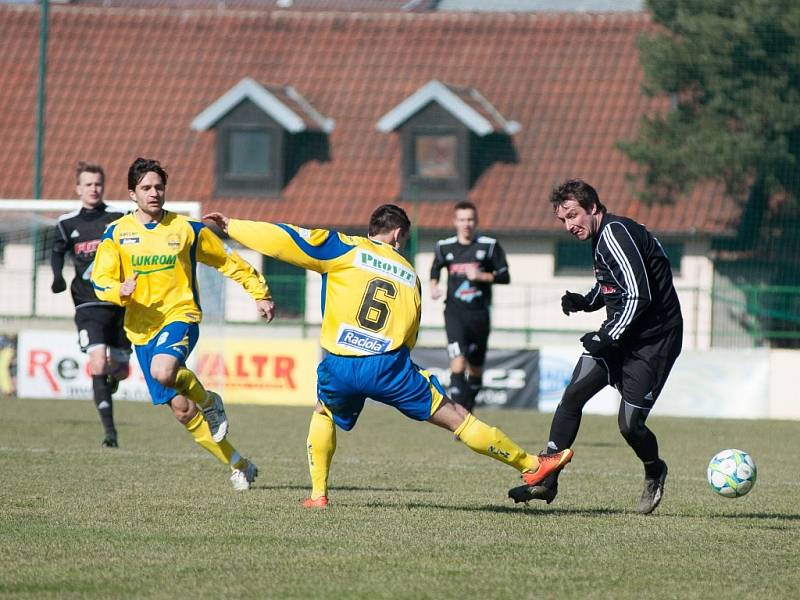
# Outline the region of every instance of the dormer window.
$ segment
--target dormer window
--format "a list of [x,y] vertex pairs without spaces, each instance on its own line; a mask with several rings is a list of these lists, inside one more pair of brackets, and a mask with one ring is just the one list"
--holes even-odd
[[213,128],[217,131],[216,144],[215,195],[220,196],[250,196],[279,197],[283,189],[304,163],[313,159],[328,160],[327,135],[333,130],[334,121],[319,114],[293,87],[264,86],[248,78],[240,82],[197,116],[192,123],[192,128],[201,131]]
[[429,179],[454,178],[458,176],[457,159],[458,143],[458,135],[452,134],[418,133],[413,138],[414,155],[413,164],[414,176]]
[[249,101],[245,100],[217,127],[216,152],[216,179],[215,192],[217,196],[245,195],[278,197],[283,187],[284,131],[279,125],[265,115]]
[[[474,89],[449,86],[434,80],[427,84],[380,119],[378,129],[384,132],[399,131],[403,151],[402,162],[402,197],[406,199],[463,199],[486,166],[494,162],[507,160],[510,143],[508,137],[519,130],[519,124],[505,120],[499,112]],[[492,138],[492,144],[484,143],[487,138]]]
[[399,127],[401,142],[403,149],[403,179],[402,196],[408,199],[460,199],[466,196],[468,189],[468,132],[465,127],[437,104],[431,103],[410,119]]
[[230,127],[226,132],[225,146],[227,158],[223,172],[226,177],[233,178],[267,178],[275,176],[278,170],[276,163],[277,153],[275,152],[277,133],[274,129],[262,127]]

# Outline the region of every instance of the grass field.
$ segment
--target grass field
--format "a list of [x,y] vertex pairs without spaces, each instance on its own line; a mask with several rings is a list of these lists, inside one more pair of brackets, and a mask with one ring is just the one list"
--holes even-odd
[[[331,508],[310,513],[298,505],[309,488],[304,449],[309,409],[229,405],[233,444],[259,464],[261,475],[252,491],[237,494],[228,484],[226,470],[192,442],[166,409],[124,401],[116,404],[121,449],[100,449],[100,427],[91,402],[3,400],[0,436],[0,598],[507,598],[798,598],[800,587],[800,422],[691,420],[651,417],[670,468],[665,499],[652,517],[642,517],[634,511],[642,485],[642,470],[616,430],[616,418],[586,415],[573,462],[566,470],[556,503],[514,506],[506,497],[507,488],[519,483],[514,471],[466,449],[441,429],[409,421],[385,407],[368,406],[354,432],[340,433],[332,474]],[[757,486],[750,495],[733,501],[713,495],[705,481],[705,465],[716,450],[736,446],[751,452],[759,467]],[[542,449],[551,415],[493,410],[480,415],[534,451]]]

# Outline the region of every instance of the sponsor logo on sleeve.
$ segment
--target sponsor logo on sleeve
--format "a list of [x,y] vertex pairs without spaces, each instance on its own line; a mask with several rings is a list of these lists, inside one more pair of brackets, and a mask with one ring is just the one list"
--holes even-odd
[[386,352],[390,346],[391,340],[383,337],[368,333],[353,327],[342,325],[339,330],[337,341],[337,345],[364,355],[371,354],[380,354]]

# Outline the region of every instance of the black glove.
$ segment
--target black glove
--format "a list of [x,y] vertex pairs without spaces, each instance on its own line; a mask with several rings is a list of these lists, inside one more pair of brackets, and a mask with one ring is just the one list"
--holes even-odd
[[566,291],[561,300],[561,307],[565,315],[568,315],[573,312],[585,311],[590,307],[589,303],[582,294]]
[[588,353],[594,356],[599,354],[613,343],[612,339],[603,329],[595,332],[590,332],[583,335],[580,340],[587,353]]
[[62,292],[66,290],[66,282],[63,277],[59,276],[59,277],[54,278],[53,282],[51,285],[51,289],[53,293],[58,293]]

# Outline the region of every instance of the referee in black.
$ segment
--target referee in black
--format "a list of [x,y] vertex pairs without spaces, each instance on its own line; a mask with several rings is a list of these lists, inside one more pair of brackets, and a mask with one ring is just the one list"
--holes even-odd
[[[609,214],[592,186],[582,180],[569,180],[553,190],[551,200],[555,214],[570,234],[583,241],[591,240],[596,284],[586,295],[566,291],[561,301],[563,313],[595,311],[606,307],[606,319],[597,331],[587,333],[580,339],[586,351],[581,356],[553,417],[546,454],[572,446],[580,425],[583,407],[589,399],[607,385],[614,385],[622,393],[618,421],[619,431],[644,465],[645,483],[638,509],[640,513],[649,514],[657,507],[663,496],[667,465],[660,456],[656,437],[645,423],[682,348],[683,321],[669,261],[657,239],[643,226],[630,219]],[[517,502],[540,499],[550,503],[556,497],[558,474],[554,474],[535,486],[520,486],[509,491],[509,496]]]
[[76,192],[81,202],[81,208],[58,217],[51,255],[51,264],[53,275],[52,291],[59,294],[67,289],[63,273],[66,255],[70,254],[75,267],[75,275],[70,288],[76,310],[75,317],[80,349],[89,356],[94,400],[105,432],[102,447],[118,448],[118,437],[113,417],[112,396],[120,380],[128,376],[131,347],[123,328],[124,309],[97,299],[90,278],[92,266],[100,239],[107,225],[124,215],[119,212],[109,211],[103,201],[104,185],[104,172],[101,166],[80,162],[76,169]]
[[490,310],[493,284],[509,284],[510,278],[505,253],[496,238],[477,234],[478,215],[476,206],[472,202],[464,201],[456,204],[454,210],[455,236],[440,240],[436,243],[430,277],[432,300],[438,300],[443,295],[438,283],[442,267],[447,269],[447,291],[444,314],[451,374],[450,398],[473,412],[476,397],[482,386],[482,377],[490,328]]

